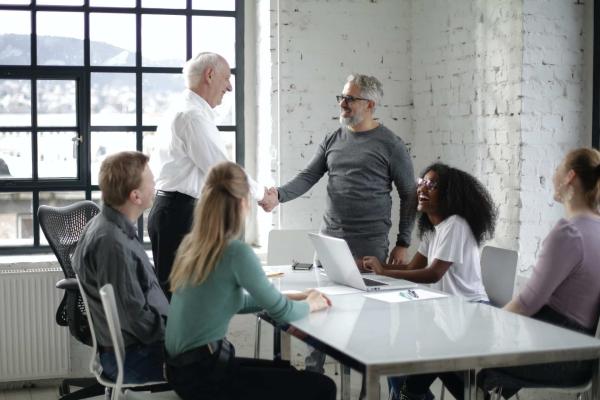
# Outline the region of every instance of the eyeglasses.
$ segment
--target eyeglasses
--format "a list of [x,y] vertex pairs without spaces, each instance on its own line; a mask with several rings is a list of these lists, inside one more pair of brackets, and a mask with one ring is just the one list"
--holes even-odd
[[359,100],[370,101],[369,99],[347,95],[336,95],[337,102],[340,103],[345,101],[345,102],[349,104],[355,101]]
[[419,178],[417,181],[417,187],[419,188],[423,186],[428,190],[435,190],[438,186],[438,182],[427,179]]

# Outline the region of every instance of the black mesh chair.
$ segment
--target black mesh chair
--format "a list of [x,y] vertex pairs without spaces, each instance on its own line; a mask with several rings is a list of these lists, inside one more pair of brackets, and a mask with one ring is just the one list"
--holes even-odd
[[[39,206],[38,215],[40,226],[64,273],[65,278],[56,283],[56,287],[65,291],[63,298],[57,310],[56,317],[57,324],[61,326],[68,326],[72,336],[80,342],[91,347],[92,341],[89,324],[85,312],[85,308],[71,262],[71,258],[86,224],[100,211],[98,206],[90,201],[81,201],[65,207]],[[63,380],[59,388],[60,400],[76,400],[100,395],[104,393],[104,387],[97,382],[95,378],[76,378]],[[70,385],[83,388],[72,393],[70,391]]]

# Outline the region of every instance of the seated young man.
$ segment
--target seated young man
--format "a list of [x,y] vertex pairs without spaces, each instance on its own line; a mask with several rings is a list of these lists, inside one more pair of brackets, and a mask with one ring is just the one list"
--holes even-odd
[[124,383],[139,383],[163,380],[163,357],[162,353],[168,302],[160,287],[153,268],[137,235],[136,222],[145,210],[151,206],[154,195],[154,178],[148,166],[148,156],[138,152],[122,152],[107,157],[102,164],[99,175],[99,185],[102,192],[103,205],[100,213],[89,222],[84,231],[73,256],[74,268],[87,295],[90,311],[93,318],[103,372],[107,378],[116,380],[117,372],[115,356],[99,293],[100,288],[107,283],[113,284],[126,351]]

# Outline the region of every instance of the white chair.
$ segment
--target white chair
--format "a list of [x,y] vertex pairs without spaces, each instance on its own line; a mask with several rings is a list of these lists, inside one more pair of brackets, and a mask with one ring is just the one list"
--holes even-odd
[[[511,250],[487,245],[483,248],[480,259],[482,280],[491,304],[497,307],[502,307],[512,299],[514,288],[514,284],[518,259],[518,252]],[[442,384],[440,399],[444,400],[445,396],[445,388]]]
[[485,246],[482,251],[481,256],[481,260],[482,280],[491,303],[496,306],[501,307],[508,303],[512,298],[513,294],[515,277],[518,258],[518,253],[513,250],[505,249],[492,246]]
[[[180,400],[174,391],[146,392],[140,392],[134,393],[129,391],[123,392],[124,389],[131,388],[149,387],[153,385],[160,385],[167,382],[148,382],[141,384],[123,383],[124,371],[125,348],[113,288],[111,284],[106,284],[100,290],[100,295],[108,326],[117,364],[117,377],[116,382],[109,381],[101,376],[101,368],[97,354],[93,359],[91,365],[92,371],[103,385],[113,388],[111,400],[121,400],[129,398],[136,398],[138,399],[150,397],[154,400],[160,399],[169,400]],[[87,308],[87,300],[84,295],[84,299]],[[99,367],[100,375],[96,375]],[[96,348],[96,341],[94,338],[94,344]],[[86,314],[91,318],[89,312]]]
[[[92,353],[90,363],[90,371],[96,378],[99,383],[105,387],[114,388],[116,387],[117,383],[107,379],[102,373],[103,369],[100,362],[98,350],[98,346],[94,328],[93,318],[89,310],[89,305],[87,295],[77,275],[76,278],[82,298],[85,310],[84,310],[87,317],[90,328],[90,332],[92,339]],[[166,381],[156,381],[158,382],[134,383],[126,383],[122,384],[123,388],[149,386],[162,385],[166,385]],[[112,346],[116,349],[118,346]],[[119,328],[120,330],[120,323]]]
[[[268,240],[267,265],[282,265],[286,264],[290,265],[294,262],[305,263],[312,263],[314,255],[314,248],[307,234],[316,232],[312,230],[270,230]],[[260,358],[261,318],[258,314],[257,317],[255,340],[254,358]]]

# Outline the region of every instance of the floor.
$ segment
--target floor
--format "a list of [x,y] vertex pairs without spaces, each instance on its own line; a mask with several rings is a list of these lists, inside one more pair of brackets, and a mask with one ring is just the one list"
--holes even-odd
[[[54,400],[58,399],[58,394],[57,383],[51,382],[34,385],[30,387],[17,389],[0,389],[0,400]],[[575,399],[575,394],[569,396],[562,394],[553,393],[542,390],[523,390],[520,394],[520,400],[552,400]],[[358,399],[360,390],[360,378],[359,374],[353,372],[352,377],[352,386],[351,395],[352,399]],[[335,375],[334,369],[334,365],[326,365],[326,371],[327,375],[334,379],[339,386],[339,375]],[[437,380],[432,387],[433,392],[439,399],[440,388],[440,384]],[[381,399],[388,400],[387,392],[383,389],[387,386],[382,382],[382,392]],[[447,391],[444,399],[449,400],[455,400]],[[89,400],[104,400],[103,395]]]

